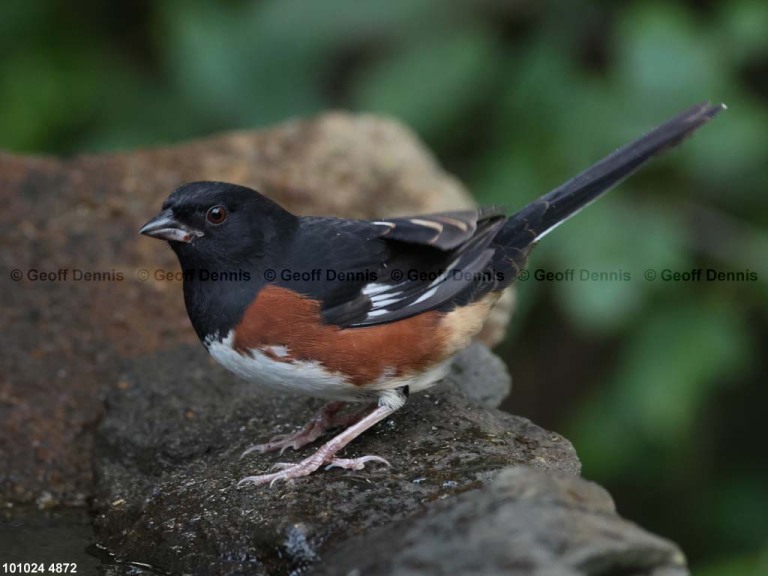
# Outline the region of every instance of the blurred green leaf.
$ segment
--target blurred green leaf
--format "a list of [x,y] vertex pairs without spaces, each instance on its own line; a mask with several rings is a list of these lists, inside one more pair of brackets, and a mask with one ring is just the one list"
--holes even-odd
[[[573,437],[589,473],[606,478],[635,471],[630,462],[640,463],[636,455],[646,452],[649,446],[656,446],[674,453],[681,451],[692,439],[691,435],[695,422],[712,390],[729,384],[751,358],[748,333],[736,309],[728,301],[693,299],[681,296],[671,306],[655,306],[648,310],[643,322],[637,325],[620,362],[618,371],[608,392],[592,398],[581,412],[573,426]],[[679,291],[686,292],[686,284],[677,284]]]
[[178,84],[180,97],[186,98],[201,117],[213,125],[246,127],[280,121],[298,114],[309,114],[321,110],[323,101],[319,79],[324,53],[314,51],[311,45],[287,42],[268,26],[258,9],[242,13],[233,8],[225,10],[215,4],[195,2],[190,3],[175,1],[164,3],[163,23],[165,30],[163,38],[168,56],[167,67]]
[[495,121],[492,127],[489,145],[485,155],[479,159],[472,176],[472,188],[482,202],[509,206],[514,209],[519,208],[543,193],[553,181],[549,174],[556,172],[567,174],[557,153],[557,141],[564,121],[571,115],[572,103],[563,98],[562,87],[575,79],[574,63],[569,58],[563,58],[557,38],[545,33],[533,40],[526,48],[513,55],[501,68],[502,88],[497,101],[493,104]]
[[723,49],[737,62],[742,62],[761,53],[765,56],[768,51],[768,4],[761,0],[734,0],[736,1],[722,2],[718,3],[718,20],[721,24],[720,28],[721,40],[718,44]]
[[696,570],[696,576],[753,576],[762,575],[768,573],[768,545],[765,545],[761,553],[755,554],[735,555],[715,561],[710,562]]
[[40,40],[45,34],[46,29],[50,25],[55,8],[54,4],[49,2],[30,2],[26,0],[4,0],[0,5],[0,49],[5,57],[24,42],[31,43],[30,40]]
[[623,11],[617,34],[615,76],[625,92],[633,101],[645,103],[644,109],[662,117],[673,106],[682,109],[695,103],[721,95],[727,85],[726,58],[721,52],[718,45],[710,43],[696,19],[690,17],[682,5],[673,3],[650,2],[646,3],[634,3],[630,9]]
[[[71,133],[86,131],[100,111],[110,109],[111,86],[100,81],[101,74],[111,69],[114,63],[108,54],[72,52],[54,53],[43,50],[0,62],[0,76],[8,80],[0,86],[0,99],[13,113],[0,115],[0,145],[22,150],[34,150],[41,142],[59,146],[64,150],[72,151],[71,143],[64,138]],[[112,73],[113,80],[124,72]]]
[[[685,263],[685,243],[684,228],[674,216],[649,203],[639,203],[635,200],[643,194],[628,184],[594,205],[558,229],[559,239],[547,237],[549,244],[546,248],[548,259],[560,270],[575,268],[577,281],[555,283],[556,295],[572,319],[583,329],[606,333],[633,324],[641,307],[654,288],[644,277],[645,270],[680,269]],[[598,280],[584,280],[587,273],[598,273]],[[615,280],[625,274],[630,275],[628,280]],[[600,273],[607,274],[608,280],[600,280]]]
[[393,37],[407,38],[411,34],[420,34],[425,23],[429,23],[433,26],[440,26],[440,21],[452,19],[460,6],[453,2],[447,4],[438,0],[390,0],[386,3],[376,2],[361,2],[357,0],[325,0],[321,2],[307,2],[303,0],[268,0],[264,2],[255,2],[250,5],[250,14],[257,14],[262,23],[262,30],[278,39],[289,39],[300,38],[301,44],[313,51],[326,51],[336,48],[342,43],[350,44],[365,43],[375,39],[385,42]]
[[426,137],[434,137],[480,101],[497,68],[497,47],[490,35],[482,30],[469,28],[425,33],[423,37],[365,71],[357,79],[353,100],[356,109],[394,115]]
[[[703,190],[710,189],[709,196],[716,195],[718,202],[727,205],[748,205],[756,203],[764,206],[760,193],[768,176],[768,111],[743,98],[734,100],[726,100],[728,107],[717,121],[706,127],[706,132],[692,139],[686,146],[686,159],[690,173],[698,175],[700,180],[708,185]],[[728,194],[722,198],[722,189],[727,190]]]
[[[738,471],[734,471],[729,474],[713,496],[712,511],[717,521],[715,525],[720,539],[731,548],[741,551],[763,548],[762,564],[768,569],[768,518],[765,513],[768,508],[768,491],[763,483],[754,476]],[[744,531],[745,526],[751,527],[748,532]]]

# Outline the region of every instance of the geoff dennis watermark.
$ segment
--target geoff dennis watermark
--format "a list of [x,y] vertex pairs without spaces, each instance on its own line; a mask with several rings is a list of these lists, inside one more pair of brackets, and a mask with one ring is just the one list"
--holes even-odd
[[78,268],[61,268],[53,270],[47,270],[35,268],[24,270],[17,268],[10,271],[10,278],[14,281],[18,282],[24,280],[32,282],[50,283],[69,282],[122,282],[125,278],[125,273],[114,269],[110,270],[86,270]]
[[755,282],[759,279],[758,273],[749,269],[738,271],[724,271],[713,268],[696,268],[685,270],[675,270],[667,268],[661,270],[651,269],[647,269],[644,274],[646,281],[680,282]]
[[[95,270],[75,268],[44,269],[34,267],[27,269],[15,268],[10,271],[9,276],[14,282],[59,283],[67,282],[96,283],[110,283],[136,279],[142,282],[180,282],[187,281],[210,282],[300,282],[304,283],[349,282],[362,284],[411,282],[428,284],[456,281],[506,284],[504,275],[494,270],[467,272],[459,269],[431,270],[389,268],[378,272],[367,270],[350,272],[342,270],[316,268],[310,269],[280,269],[270,268],[259,271],[241,270],[229,270],[225,271],[204,269],[178,270],[140,268],[132,270],[121,269]],[[739,270],[721,270],[713,268],[696,268],[680,270],[668,268],[648,268],[642,271],[633,271],[622,268],[608,269],[570,268],[558,270],[544,268],[520,269],[515,278],[519,282],[533,281],[545,283],[572,283],[581,282],[604,283],[618,283],[636,281],[678,283],[751,283],[759,280],[758,272],[749,269]]]
[[518,281],[559,282],[573,283],[578,282],[595,282],[599,283],[628,282],[639,279],[649,282],[693,282],[712,283],[719,282],[742,283],[755,282],[759,280],[758,272],[748,269],[737,271],[725,271],[712,268],[696,268],[683,270],[646,268],[641,274],[620,268],[607,270],[598,270],[583,268],[571,268],[560,270],[553,270],[542,268],[521,270],[517,276]]

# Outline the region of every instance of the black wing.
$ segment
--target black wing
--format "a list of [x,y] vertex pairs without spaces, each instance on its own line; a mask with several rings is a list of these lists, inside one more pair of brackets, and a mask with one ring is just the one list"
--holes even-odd
[[384,227],[381,237],[387,240],[401,241],[411,244],[430,246],[446,251],[455,249],[471,239],[477,230],[478,223],[482,223],[493,217],[503,216],[503,212],[495,207],[485,207],[478,209],[446,212],[403,218],[397,218],[371,222],[375,225]]
[[322,317],[326,322],[345,327],[356,327],[387,323],[434,309],[451,306],[454,300],[477,289],[477,276],[486,270],[494,254],[491,244],[507,217],[495,207],[374,221],[354,221],[323,218],[304,218],[290,260],[300,264],[295,268],[307,271],[320,269],[321,273],[310,279],[280,283],[321,302]]

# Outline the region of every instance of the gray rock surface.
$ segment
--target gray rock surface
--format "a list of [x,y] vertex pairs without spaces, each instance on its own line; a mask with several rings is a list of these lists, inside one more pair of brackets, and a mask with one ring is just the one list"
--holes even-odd
[[429,574],[474,575],[503,575],[592,576],[615,575],[678,576],[688,574],[683,555],[674,544],[647,532],[617,516],[611,496],[598,485],[570,475],[547,473],[524,466],[505,468],[484,489],[470,491],[451,500],[437,503],[422,517],[403,521],[352,540],[328,555],[316,573],[326,575],[342,574],[415,576]]
[[498,408],[504,400],[509,395],[512,388],[511,378],[503,361],[482,344],[474,343],[470,348],[455,358],[452,367],[452,380],[468,397],[481,406],[489,409]]
[[123,560],[146,563],[171,572],[281,574],[318,564],[331,550],[355,537],[425,512],[436,502],[483,487],[499,469],[519,463],[576,477],[581,467],[570,443],[559,435],[541,429],[526,419],[481,407],[459,390],[471,383],[478,397],[499,399],[508,382],[504,369],[479,345],[462,354],[450,376],[439,387],[413,396],[402,410],[354,442],[344,455],[378,454],[391,461],[391,469],[370,464],[363,472],[332,470],[272,487],[235,488],[237,480],[281,461],[294,461],[313,450],[314,446],[282,455],[255,455],[240,459],[241,452],[254,442],[299,426],[320,404],[304,398],[265,396],[209,363],[200,347],[183,347],[128,366],[125,386],[108,394],[106,416],[97,435],[96,484],[97,533],[100,543]]

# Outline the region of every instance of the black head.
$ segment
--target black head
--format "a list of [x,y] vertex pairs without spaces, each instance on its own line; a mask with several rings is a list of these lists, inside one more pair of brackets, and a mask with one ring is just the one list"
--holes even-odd
[[265,254],[265,247],[278,238],[291,233],[297,224],[297,218],[272,201],[251,189],[233,184],[203,181],[186,184],[175,190],[164,203],[161,212],[141,228],[140,233],[155,238],[167,240],[178,256],[183,268],[210,268],[217,269],[242,266],[260,259]]

